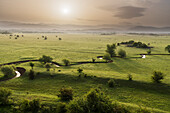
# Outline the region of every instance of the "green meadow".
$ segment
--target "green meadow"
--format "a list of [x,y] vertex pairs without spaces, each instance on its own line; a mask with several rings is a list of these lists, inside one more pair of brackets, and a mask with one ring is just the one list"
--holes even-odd
[[[0,81],[0,87],[10,88],[13,92],[12,97],[15,102],[25,99],[33,100],[31,99],[39,98],[41,102],[47,104],[54,105],[61,100],[57,95],[59,94],[59,90],[64,87],[72,87],[73,89],[74,99],[82,96],[88,92],[92,88],[99,88],[108,96],[114,101],[127,106],[131,108],[142,107],[150,109],[156,112],[170,112],[170,55],[146,55],[145,59],[140,58],[141,56],[137,54],[146,54],[148,49],[137,48],[131,47],[126,47],[125,45],[121,45],[116,47],[116,54],[119,49],[125,50],[127,54],[127,58],[112,57],[113,63],[94,63],[74,65],[57,67],[53,65],[53,67],[50,72],[47,72],[45,67],[41,63],[37,62],[32,62],[35,64],[34,69],[35,73],[39,73],[34,80],[29,80],[28,73],[31,68],[28,63],[24,63],[13,65],[16,67],[22,67],[26,69],[26,73],[21,77],[5,81]],[[130,41],[128,40],[140,41],[147,44],[150,43],[150,46],[153,46],[152,50],[152,54],[169,54],[165,51],[165,47],[170,44],[170,36],[131,35],[123,34],[110,35],[88,34],[44,34],[39,33],[35,34],[22,34],[25,36],[21,38],[21,36],[17,39],[13,36],[6,35],[0,34],[0,64],[18,61],[29,60],[34,60],[38,59],[43,55],[47,55],[52,57],[54,61],[63,65],[62,59],[68,59],[73,65],[77,62],[81,62],[92,61],[92,58],[95,58],[97,62],[105,61],[101,59],[97,59],[97,56],[102,56],[107,52],[105,52],[107,44],[119,43],[123,41]],[[160,71],[166,75],[161,84],[156,84],[152,82],[151,77],[154,71]],[[116,87],[110,88],[107,83],[109,79],[114,79],[116,83]],[[84,73],[87,74],[87,77],[78,77],[77,69],[82,68]],[[130,73],[133,77],[133,81],[129,81],[127,77]],[[47,36],[47,40],[42,39],[42,35]],[[0,73],[0,77],[4,77],[1,71]],[[60,37],[62,40],[57,39]],[[57,71],[61,69],[61,72]]]

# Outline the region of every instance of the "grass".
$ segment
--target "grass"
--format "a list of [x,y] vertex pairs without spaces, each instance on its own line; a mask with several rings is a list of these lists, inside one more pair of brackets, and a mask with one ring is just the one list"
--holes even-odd
[[[114,63],[105,63],[73,65],[72,66],[55,68],[55,72],[52,68],[51,73],[47,72],[43,65],[38,62],[32,62],[36,64],[34,68],[35,72],[40,72],[40,74],[36,76],[35,80],[29,80],[27,74],[31,68],[28,63],[26,63],[15,65],[20,67],[24,67],[27,71],[24,76],[12,80],[6,81],[0,83],[0,87],[6,87],[13,90],[13,96],[14,100],[19,101],[26,98],[29,99],[35,98],[39,98],[43,103],[50,104],[56,104],[56,102],[61,100],[57,96],[60,88],[65,87],[72,87],[74,91],[74,98],[77,98],[83,95],[91,89],[89,88],[99,88],[103,91],[114,100],[118,101],[121,103],[129,105],[130,104],[138,106],[148,107],[152,109],[158,109],[164,111],[170,111],[170,74],[170,57],[169,55],[155,56],[157,55],[146,56],[146,59],[141,59],[139,55],[135,54],[146,53],[147,49],[143,49],[121,46],[117,47],[117,51],[121,49],[125,50],[127,54],[127,58],[113,58]],[[169,44],[170,40],[170,36],[150,36],[128,35],[110,35],[82,34],[57,34],[63,39],[60,41],[56,38],[56,34],[43,34],[44,35],[48,36],[48,40],[41,39],[42,34],[25,34],[23,38],[19,38],[16,40],[13,36],[11,40],[8,36],[4,35],[0,35],[0,64],[5,63],[23,60],[39,59],[43,55],[48,55],[52,57],[57,62],[63,64],[62,60],[67,59],[72,62],[91,61],[93,57],[98,61],[104,61],[95,57],[105,54],[106,45],[119,42],[131,40],[140,41],[146,43],[151,43],[151,46],[155,46],[152,50],[152,54],[167,54],[164,49]],[[155,71],[160,71],[166,74],[166,76],[162,84],[157,85],[152,83],[151,78],[152,73]],[[107,80],[114,78],[117,84],[116,88],[109,88],[107,84]],[[78,77],[77,69],[81,67],[88,77]],[[133,81],[128,81],[127,75],[130,74],[133,76]],[[0,71],[0,77],[4,76]],[[54,76],[55,77],[51,77],[50,74]],[[62,72],[58,72],[59,69]],[[37,37],[41,38],[38,40]]]

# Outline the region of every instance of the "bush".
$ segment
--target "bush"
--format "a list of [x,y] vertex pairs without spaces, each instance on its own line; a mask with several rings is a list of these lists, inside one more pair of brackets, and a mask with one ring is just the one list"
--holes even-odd
[[96,60],[97,59],[92,58],[92,59],[93,64]]
[[123,58],[126,57],[126,52],[124,50],[120,49],[118,52],[118,53],[122,59]]
[[8,77],[6,78],[11,77],[15,76],[15,71],[13,67],[11,66],[2,66],[1,69],[2,73],[3,71],[4,77]]
[[128,74],[127,77],[129,81],[132,81],[132,77],[133,78],[131,74]]
[[103,58],[104,59],[105,59],[107,63],[110,59],[111,61],[111,58],[110,53],[109,55],[108,53],[104,55]]
[[170,46],[169,44],[166,48],[165,46],[165,51],[168,51],[170,54]]
[[78,73],[82,73],[83,71],[83,69],[79,68],[77,69]]
[[50,71],[51,66],[48,62],[45,66],[45,68],[48,70],[46,71]]
[[73,98],[73,89],[71,88],[61,88],[60,90],[60,94],[58,96],[62,99],[60,100],[67,101],[74,99]]
[[44,55],[38,60],[41,62],[45,64],[48,63],[52,62],[53,58],[52,58],[49,56]]
[[29,79],[32,80],[35,78],[35,75],[33,70],[31,69],[29,73]]
[[0,103],[1,105],[5,105],[9,104],[9,96],[11,96],[12,92],[11,90],[4,88],[0,88]]
[[147,52],[147,54],[151,54],[151,50],[150,48]]
[[65,65],[66,66],[70,65],[70,61],[66,59],[64,59],[62,60]]
[[151,77],[153,81],[153,82],[157,83],[161,83],[161,80],[164,79],[164,75],[165,76],[162,72],[156,71],[154,71],[153,74],[153,76]]
[[89,91],[84,97],[77,100],[71,101],[68,106],[68,109],[70,113],[128,113],[128,111],[124,108],[123,107],[112,104],[112,103],[111,99],[106,96],[104,96],[106,95],[99,90],[97,89],[93,89]]
[[111,78],[108,82],[109,87],[115,87],[116,84],[114,80],[112,79]]
[[21,104],[20,102],[19,109],[20,111],[25,113],[29,112],[34,113],[38,113],[38,112],[40,109],[40,101],[37,99],[35,99],[31,101],[27,100],[24,100]]

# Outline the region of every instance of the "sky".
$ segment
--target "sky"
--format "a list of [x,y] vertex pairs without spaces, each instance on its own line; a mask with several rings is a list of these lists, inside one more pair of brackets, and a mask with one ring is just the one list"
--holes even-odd
[[0,21],[18,22],[25,23],[32,23],[55,24],[63,24],[84,25],[104,25],[127,26],[147,26],[162,27],[166,27],[170,26],[170,0],[0,0]]

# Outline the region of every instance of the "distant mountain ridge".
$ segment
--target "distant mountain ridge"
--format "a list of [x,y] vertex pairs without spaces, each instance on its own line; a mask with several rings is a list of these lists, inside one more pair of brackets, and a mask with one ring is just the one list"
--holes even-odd
[[146,31],[144,32],[150,31],[155,32],[153,31],[158,32],[170,32],[170,27],[159,27],[145,26],[135,26],[135,27],[128,29],[131,31]]
[[94,25],[84,25],[66,24],[53,24],[35,23],[26,23],[16,22],[4,21],[0,21],[0,31],[19,32],[81,32],[93,32],[100,33],[105,32],[109,33],[114,32],[166,32],[170,33],[170,27],[162,27],[144,26],[137,26],[117,25],[112,24]]

